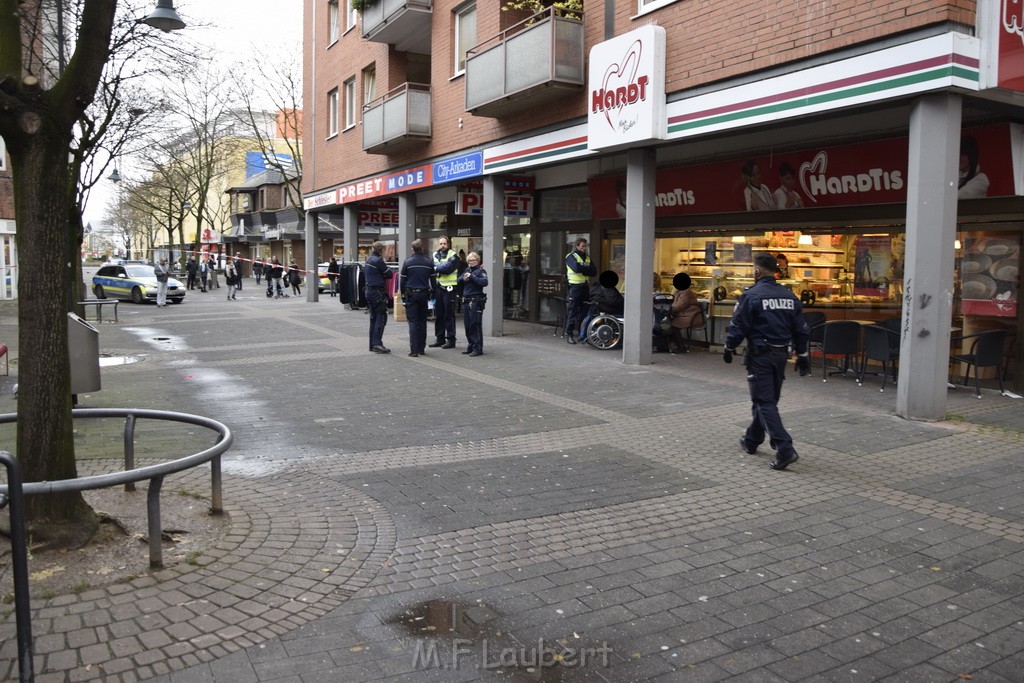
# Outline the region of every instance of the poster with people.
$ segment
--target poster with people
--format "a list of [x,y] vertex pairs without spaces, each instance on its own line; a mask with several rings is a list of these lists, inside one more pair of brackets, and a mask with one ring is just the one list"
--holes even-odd
[[854,295],[879,296],[884,297],[888,296],[892,272],[892,237],[887,235],[869,235],[865,236],[857,236],[853,242],[854,256]]

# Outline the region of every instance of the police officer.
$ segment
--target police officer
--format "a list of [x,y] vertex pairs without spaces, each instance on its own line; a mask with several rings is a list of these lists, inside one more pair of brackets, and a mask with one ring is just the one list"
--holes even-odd
[[740,437],[740,446],[749,454],[754,454],[767,435],[776,454],[770,468],[780,471],[798,460],[791,436],[784,428],[778,409],[785,369],[790,353],[789,345],[792,341],[798,356],[796,363],[802,377],[810,374],[808,350],[809,329],[803,318],[801,302],[787,288],[777,283],[774,276],[778,266],[776,257],[763,252],[754,258],[755,284],[741,295],[735,307],[730,327],[727,334],[723,358],[726,363],[731,363],[734,351],[741,342],[747,341],[746,367],[748,383],[752,404],[752,420],[744,435]]
[[371,247],[371,254],[367,259],[364,265],[365,296],[370,316],[369,345],[372,352],[386,354],[391,350],[383,345],[382,337],[388,315],[387,307],[388,299],[385,287],[386,281],[394,275],[381,256],[384,246],[380,241],[375,241]]
[[410,344],[410,357],[416,357],[425,353],[427,316],[431,279],[434,273],[433,261],[423,253],[423,242],[418,239],[411,243],[413,254],[404,261],[400,271],[400,289],[403,303],[405,304],[409,330]]
[[576,344],[580,324],[586,315],[588,303],[590,298],[589,291],[588,278],[597,275],[596,267],[592,264],[587,252],[588,244],[587,240],[581,238],[576,240],[574,249],[566,256],[565,261],[567,273],[568,291],[566,306],[566,338],[568,343]]
[[482,314],[487,300],[483,290],[488,284],[487,272],[481,267],[480,256],[475,252],[470,252],[467,256],[467,268],[462,275],[463,293],[463,311],[465,331],[467,342],[467,350],[462,354],[474,357],[482,355]]
[[456,340],[455,333],[455,290],[459,280],[458,270],[460,263],[459,257],[450,247],[450,242],[448,236],[441,236],[438,240],[439,250],[434,254],[433,261],[436,277],[435,302],[435,341],[429,345],[432,349],[438,347],[445,349],[454,348]]

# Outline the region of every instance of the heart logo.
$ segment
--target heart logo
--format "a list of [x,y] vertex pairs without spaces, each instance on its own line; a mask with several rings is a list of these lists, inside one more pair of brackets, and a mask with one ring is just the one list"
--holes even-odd
[[[625,88],[634,83],[639,66],[639,62],[642,52],[642,43],[638,39],[627,49],[620,63],[613,63],[608,66],[603,79],[602,88],[605,93],[615,92],[617,88]],[[620,102],[617,107],[604,107],[604,114],[609,126],[614,130],[618,129],[619,117],[626,102]]]
[[807,182],[807,175],[811,173],[824,174],[827,167],[827,153],[824,151],[820,151],[811,162],[805,162],[801,164],[799,171],[799,181],[805,195],[812,201],[817,203],[815,197],[811,192]]

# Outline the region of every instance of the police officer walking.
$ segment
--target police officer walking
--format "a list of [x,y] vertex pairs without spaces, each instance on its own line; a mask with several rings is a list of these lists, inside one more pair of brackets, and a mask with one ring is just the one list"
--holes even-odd
[[482,314],[487,300],[483,290],[488,284],[487,272],[481,267],[479,255],[475,252],[470,252],[467,256],[467,268],[462,276],[463,290],[463,311],[465,331],[467,342],[467,350],[462,354],[474,357],[482,355]]
[[423,242],[419,239],[413,241],[411,246],[413,254],[404,261],[400,270],[400,288],[402,300],[405,305],[409,330],[410,348],[409,357],[416,357],[425,353],[427,317],[431,278],[434,272],[433,261],[423,253]]
[[434,254],[433,261],[436,276],[435,303],[435,341],[429,345],[432,349],[438,347],[445,349],[454,348],[456,344],[455,329],[455,290],[458,283],[458,270],[460,263],[458,256],[450,247],[450,242],[448,236],[441,236],[438,240],[439,250]]
[[385,282],[394,275],[381,256],[384,246],[380,241],[375,241],[371,247],[371,254],[367,259],[364,265],[365,297],[369,311],[370,319],[369,342],[370,352],[386,354],[391,350],[383,345],[382,337],[387,320],[388,314],[387,306],[388,298],[385,289]]
[[778,409],[785,369],[790,353],[791,340],[797,353],[796,365],[802,377],[810,374],[808,350],[809,329],[803,317],[801,302],[788,289],[777,283],[774,275],[778,266],[775,256],[763,252],[754,258],[755,284],[742,294],[736,304],[723,353],[723,360],[730,364],[735,350],[745,339],[747,343],[745,362],[752,405],[752,420],[740,442],[741,448],[750,455],[755,453],[767,434],[771,447],[777,452],[770,468],[781,471],[799,459],[791,437],[784,427]]
[[586,239],[576,239],[574,250],[567,255],[565,259],[567,273],[568,291],[566,306],[566,338],[568,343],[576,344],[580,324],[586,315],[588,303],[590,298],[589,291],[588,278],[597,275],[596,267],[592,264],[587,251],[588,244]]

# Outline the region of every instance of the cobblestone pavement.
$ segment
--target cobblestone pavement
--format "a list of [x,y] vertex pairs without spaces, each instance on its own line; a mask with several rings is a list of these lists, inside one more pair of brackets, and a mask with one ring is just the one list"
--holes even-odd
[[[120,323],[99,326],[102,353],[139,358],[139,362],[103,369],[103,390],[84,399],[87,406],[171,408],[223,420],[237,435],[223,466],[230,532],[193,565],[164,570],[103,590],[33,601],[37,680],[279,681],[462,680],[586,681],[1019,680],[1024,662],[1024,401],[966,390],[950,391],[946,422],[908,422],[894,417],[895,391],[878,392],[879,380],[789,378],[781,408],[802,457],[786,473],[768,470],[770,453],[744,454],[736,441],[750,414],[742,365],[725,366],[717,354],[657,355],[651,367],[623,366],[618,353],[564,344],[543,327],[509,321],[504,338],[485,340],[484,356],[469,359],[457,350],[428,349],[428,355],[409,359],[405,324],[390,321],[384,337],[392,355],[367,354],[367,316],[336,301],[266,300],[250,279],[239,302],[196,293],[181,307],[121,306]],[[0,676],[16,677],[12,614],[1,623]],[[176,455],[192,451],[194,435],[169,433],[159,443]],[[16,339],[14,311],[0,309],[2,339]],[[0,378],[0,411],[13,410],[12,379]],[[209,473],[197,470],[164,485],[201,485]],[[82,462],[85,473],[117,466],[102,458]]]

